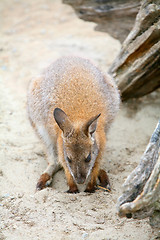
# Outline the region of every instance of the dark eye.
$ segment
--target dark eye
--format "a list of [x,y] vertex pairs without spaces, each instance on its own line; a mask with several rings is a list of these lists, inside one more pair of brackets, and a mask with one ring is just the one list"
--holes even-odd
[[85,160],[86,163],[90,162],[91,160],[91,152]]
[[70,163],[72,163],[72,160],[68,157],[67,156],[67,161]]

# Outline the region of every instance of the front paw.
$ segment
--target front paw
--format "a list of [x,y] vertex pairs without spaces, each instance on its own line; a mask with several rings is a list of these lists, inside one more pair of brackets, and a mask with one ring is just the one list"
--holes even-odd
[[45,188],[46,186],[47,181],[51,178],[50,177],[47,173],[43,173],[45,174],[42,174],[36,186],[36,191],[39,191]]
[[87,186],[87,187],[84,192],[89,193],[94,193],[96,189],[95,186]]
[[45,188],[45,185],[43,181],[38,181],[37,185],[36,186],[36,191],[39,191]]
[[79,190],[77,189],[68,189],[70,190],[66,191],[66,193],[70,193],[75,194],[79,193]]
[[66,192],[69,193],[75,194],[80,192],[79,191],[78,188],[76,184],[71,184],[73,185],[69,185],[69,190]]
[[90,193],[94,193],[96,189],[96,181],[92,181],[88,183],[86,188],[84,192]]
[[107,173],[102,169],[100,169],[98,179],[99,177],[100,185],[99,183],[98,188],[100,188],[106,191],[111,191],[111,188],[109,179]]

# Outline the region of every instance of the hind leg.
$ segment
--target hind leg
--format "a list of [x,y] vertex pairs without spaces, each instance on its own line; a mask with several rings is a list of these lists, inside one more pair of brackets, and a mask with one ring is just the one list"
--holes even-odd
[[55,145],[52,140],[51,140],[47,131],[43,126],[37,128],[40,135],[42,139],[46,146],[47,150],[47,157],[48,165],[46,169],[40,177],[36,186],[36,190],[41,190],[46,187],[46,184],[49,180],[52,181],[52,176],[58,171],[62,168],[60,164],[58,163],[57,158],[58,160],[56,147]]
[[107,174],[102,168],[101,170],[100,168],[98,177],[100,182],[100,186],[109,190],[111,190],[110,182]]

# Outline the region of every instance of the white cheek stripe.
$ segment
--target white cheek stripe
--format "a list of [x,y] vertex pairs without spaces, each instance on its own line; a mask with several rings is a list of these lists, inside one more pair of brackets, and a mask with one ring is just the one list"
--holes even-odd
[[92,169],[94,166],[96,159],[98,155],[98,148],[95,140],[94,144],[96,145],[96,149],[95,147],[96,151],[94,152],[94,156],[91,160],[90,167],[87,174],[86,180],[87,180],[91,173]]
[[96,158],[92,158],[91,162],[90,167],[87,174],[86,179],[87,180],[91,173],[93,167],[95,163]]
[[75,182],[76,182],[76,180],[73,173],[67,160],[65,159],[67,159],[67,155],[64,147],[64,143],[63,145],[64,157],[64,159],[65,161],[70,172],[70,173],[72,176]]
[[76,182],[74,175],[67,161],[66,160],[67,164],[67,165],[72,176],[75,182]]

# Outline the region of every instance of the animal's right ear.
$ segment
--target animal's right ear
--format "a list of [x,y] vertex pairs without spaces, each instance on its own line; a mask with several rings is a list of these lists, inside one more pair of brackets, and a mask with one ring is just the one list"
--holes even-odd
[[101,113],[92,118],[84,125],[83,130],[87,136],[89,133],[91,135],[96,131],[97,125],[97,121],[101,114]]
[[71,132],[73,128],[71,122],[68,117],[66,113],[62,110],[59,108],[55,108],[53,114],[56,122],[60,128],[63,132],[66,137],[70,132]]

